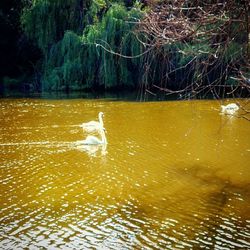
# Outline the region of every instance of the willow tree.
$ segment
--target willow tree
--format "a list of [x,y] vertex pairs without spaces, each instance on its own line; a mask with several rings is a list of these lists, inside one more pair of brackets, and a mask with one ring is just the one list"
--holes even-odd
[[[42,84],[44,90],[68,90],[73,89],[77,90],[87,88],[110,88],[124,86],[134,87],[137,81],[136,78],[140,59],[136,60],[132,56],[141,52],[142,46],[135,37],[132,32],[135,22],[141,15],[140,6],[127,8],[122,1],[91,0],[87,1],[73,0],[55,0],[51,1],[43,0],[35,0],[31,5],[26,8],[22,17],[23,26],[28,36],[36,42],[43,52],[44,56],[42,64]],[[126,59],[120,56],[124,51],[130,59]]]
[[[81,34],[87,22],[85,17],[91,3],[91,0],[84,1],[80,0],[33,0],[24,8],[21,20],[23,28],[28,37],[41,49],[43,56],[40,64],[42,65],[40,69],[42,74],[42,89],[65,89],[68,85],[61,82],[61,75],[65,79],[70,79],[70,72],[79,71],[76,67],[77,61],[74,60],[70,66],[73,52],[77,54],[77,52],[74,48],[78,47],[79,44],[76,36]],[[72,48],[72,52],[68,50]]]
[[101,21],[86,28],[86,30],[83,36],[83,42],[85,50],[83,58],[85,66],[86,85],[89,86],[94,84],[94,86],[101,86],[105,88],[122,87],[135,87],[138,81],[137,73],[140,71],[140,58],[133,57],[141,53],[143,49],[141,43],[136,38],[132,31],[136,20],[142,15],[139,9],[127,10],[123,5],[113,4],[109,9]]
[[48,59],[44,61],[42,82],[43,84],[43,90],[78,90],[82,88],[81,84],[83,77],[83,73],[82,54],[82,48],[81,37],[75,33],[71,31],[66,31],[62,39],[58,42],[53,45],[49,51]]
[[24,9],[22,17],[22,23],[24,30],[29,37],[35,41],[42,50],[45,55],[47,55],[48,51],[54,43],[60,41],[63,37],[66,30],[70,30],[80,35],[85,25],[86,20],[84,18],[92,0],[84,0],[86,1],[78,0],[33,0],[30,5],[27,5]]

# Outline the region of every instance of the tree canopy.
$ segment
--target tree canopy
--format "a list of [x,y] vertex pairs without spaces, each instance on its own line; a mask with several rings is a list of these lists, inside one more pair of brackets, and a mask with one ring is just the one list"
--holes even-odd
[[[204,95],[209,92],[215,96],[224,96],[225,89],[231,88],[231,92],[241,94],[240,89],[249,92],[249,3],[245,1],[197,1],[153,0],[149,1],[127,0],[26,0],[3,4],[0,16],[4,21],[2,28],[13,27],[14,32],[5,30],[6,36],[1,40],[2,47],[11,46],[6,40],[11,37],[14,56],[20,51],[25,55],[26,63],[24,68],[29,66],[31,70],[19,70],[18,74],[12,74],[7,70],[1,74],[6,85],[10,84],[10,78],[17,75],[22,76],[17,83],[21,84],[28,79],[37,89],[42,91],[118,89],[125,88],[141,90],[152,94],[158,91],[187,95]],[[20,62],[14,63],[10,60],[18,68]]]

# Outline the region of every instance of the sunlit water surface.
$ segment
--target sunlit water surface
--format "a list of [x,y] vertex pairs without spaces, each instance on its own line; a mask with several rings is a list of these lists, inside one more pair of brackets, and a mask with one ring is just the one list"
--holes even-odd
[[[219,109],[220,105],[219,101],[155,102],[146,103],[98,100],[65,100],[4,99],[0,101],[0,171],[1,175],[0,180],[0,249],[7,249],[151,249],[250,249],[250,122],[245,119],[220,114]],[[85,121],[96,120],[99,110],[105,113],[104,121],[108,143],[107,147],[84,147],[77,145],[76,141],[83,140],[87,135],[77,125]]]

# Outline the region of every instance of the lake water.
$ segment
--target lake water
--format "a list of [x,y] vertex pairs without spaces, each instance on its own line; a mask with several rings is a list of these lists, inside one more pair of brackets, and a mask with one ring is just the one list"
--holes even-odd
[[[106,100],[82,100],[0,99],[0,106],[0,227],[0,249],[169,249],[246,249],[250,247],[250,121],[241,117],[242,109],[234,116],[220,114],[220,101],[129,102]],[[77,141],[82,140],[87,136],[78,125],[84,122],[97,119],[98,111],[103,111],[108,146],[86,147],[77,145]],[[249,109],[248,100],[237,100],[240,104]]]

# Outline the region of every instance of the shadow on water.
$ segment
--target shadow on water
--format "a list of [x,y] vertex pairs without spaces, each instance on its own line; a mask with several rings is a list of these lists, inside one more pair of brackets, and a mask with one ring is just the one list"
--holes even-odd
[[34,93],[30,92],[12,91],[7,91],[0,93],[0,97],[3,98],[32,98],[49,99],[53,99],[57,100],[62,99],[104,99],[121,100],[134,101],[138,100],[138,96],[137,96],[136,92],[126,91],[99,91],[94,92],[88,91],[77,91],[65,92],[61,91],[53,92],[40,92]]
[[[234,183],[230,180],[219,176],[218,172],[201,165],[189,166],[188,170],[179,166],[173,166],[177,171],[170,177],[171,181],[168,184],[168,188],[172,191],[161,192],[160,199],[147,197],[147,203],[132,203],[137,212],[133,216],[138,221],[144,222],[142,226],[147,231],[160,225],[164,232],[151,231],[150,234],[159,236],[159,241],[158,246],[166,248],[167,244],[171,247],[193,247],[198,249],[201,246],[215,249],[219,246],[227,246],[242,247],[242,242],[249,246],[248,239],[248,227],[247,222],[249,218],[249,206],[245,207],[240,207],[232,212],[234,205],[239,201],[249,200],[250,194],[250,185]],[[150,238],[141,238],[142,242],[154,240]],[[238,237],[245,239],[238,242]],[[177,240],[178,244],[169,242]],[[193,197],[190,200],[190,191]],[[172,188],[175,184],[178,188]],[[148,195],[148,190],[144,190]],[[187,190],[184,189],[186,184]]]
[[[37,93],[31,92],[19,91],[13,90],[9,91],[5,90],[5,91],[0,92],[0,98],[32,98],[32,99],[36,98],[52,100],[69,99],[104,99],[116,101],[120,100],[131,101],[172,101],[179,100],[202,99],[216,99],[218,98],[211,94],[201,95],[203,94],[193,96],[189,93],[184,94],[186,95],[175,93],[167,93],[163,91],[159,91],[152,95],[150,92],[139,93],[138,90],[118,90],[96,91],[74,91],[66,92],[68,91],[36,92]],[[225,98],[235,98],[235,96],[228,96]]]
[[[220,95],[214,95],[214,92],[207,91],[196,94],[189,92],[182,93],[182,90],[179,94],[178,91],[167,92],[163,90],[155,89],[154,88],[152,92],[147,90],[125,89],[95,90],[69,91],[54,91],[48,92],[42,91],[36,92],[14,89],[4,89],[0,90],[0,98],[29,98],[52,99],[110,99],[115,100],[138,101],[156,101],[185,100],[198,99],[196,100],[205,99],[215,99],[222,98],[220,99],[228,98],[226,99],[234,98],[249,98],[249,93],[240,91],[239,94],[237,91],[232,93],[230,86],[229,88],[223,88],[223,92],[217,91]],[[223,93],[227,93],[226,95]]]

